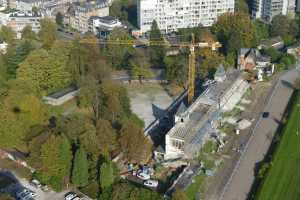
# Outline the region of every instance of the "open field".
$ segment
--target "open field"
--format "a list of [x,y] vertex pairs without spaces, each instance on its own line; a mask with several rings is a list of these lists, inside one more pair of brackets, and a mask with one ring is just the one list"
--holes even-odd
[[158,118],[164,115],[164,110],[172,103],[173,99],[173,98],[168,95],[168,94],[160,84],[154,83],[152,84],[132,84],[126,85],[127,91],[128,91],[131,102],[131,107],[132,111],[140,117],[145,123],[145,127],[147,127],[153,121],[157,118]]
[[259,200],[300,200],[300,192],[299,188],[300,182],[300,172],[299,168],[300,164],[300,150],[299,146],[300,142],[300,122],[299,124],[300,116],[300,94],[299,91],[294,100],[288,122],[286,126],[283,130],[283,135],[280,143],[278,148],[275,153],[272,163],[271,167],[259,193],[258,194],[256,199]]

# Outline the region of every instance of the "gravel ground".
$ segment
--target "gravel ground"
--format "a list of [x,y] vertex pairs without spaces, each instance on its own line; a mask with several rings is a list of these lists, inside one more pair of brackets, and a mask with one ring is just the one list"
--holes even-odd
[[140,118],[144,120],[145,124],[145,128],[146,127],[157,118],[164,114],[164,110],[173,102],[173,98],[168,95],[168,94],[160,84],[156,84],[155,83],[151,84],[135,84],[127,85],[126,87],[129,94],[129,96],[131,100],[131,108],[135,114],[137,114]]

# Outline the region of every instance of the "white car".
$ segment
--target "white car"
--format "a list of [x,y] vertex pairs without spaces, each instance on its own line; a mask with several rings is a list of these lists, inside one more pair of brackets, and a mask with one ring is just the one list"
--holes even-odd
[[156,188],[158,185],[158,181],[154,180],[146,180],[144,183],[145,186]]
[[143,173],[139,173],[138,172],[137,177],[143,180],[149,180],[150,179],[150,175]]
[[77,196],[77,194],[73,192],[68,192],[70,193],[65,194],[65,200],[71,200],[76,198]]

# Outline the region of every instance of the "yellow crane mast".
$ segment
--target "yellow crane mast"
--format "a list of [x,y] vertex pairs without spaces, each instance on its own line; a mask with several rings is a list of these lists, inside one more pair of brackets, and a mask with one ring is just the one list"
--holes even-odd
[[[222,46],[219,42],[207,43],[209,42],[195,42],[195,39],[193,33],[191,42],[181,42],[173,44],[170,44],[164,41],[157,41],[153,40],[146,45],[149,46],[156,46],[175,47],[183,48],[184,47],[189,48],[190,54],[189,53],[188,80],[188,103],[191,104],[194,98],[195,94],[195,88],[196,66],[196,62],[195,49],[198,48],[209,48],[213,51],[215,51]],[[135,40],[109,40],[111,39],[105,40],[97,40],[96,42],[93,40],[88,39],[84,39],[79,42],[85,44],[93,44],[97,43],[98,44],[119,45],[127,45],[134,46],[138,44],[139,43]]]

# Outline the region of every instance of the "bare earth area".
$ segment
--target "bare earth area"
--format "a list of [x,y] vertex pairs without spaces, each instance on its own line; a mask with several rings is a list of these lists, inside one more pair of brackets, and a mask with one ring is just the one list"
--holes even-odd
[[131,101],[131,107],[132,111],[136,114],[142,119],[144,120],[145,124],[145,129],[149,125],[156,119],[164,115],[164,111],[173,101],[173,99],[165,90],[160,84],[153,83],[149,84],[145,84],[134,84],[126,85],[127,90]]

